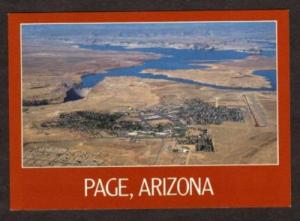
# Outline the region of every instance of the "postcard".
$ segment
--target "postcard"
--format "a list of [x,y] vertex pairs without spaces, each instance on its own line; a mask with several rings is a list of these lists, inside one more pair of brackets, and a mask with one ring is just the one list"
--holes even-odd
[[135,12],[87,13],[13,13],[9,14],[10,169],[12,210],[83,209],[137,209],[160,208],[289,207],[291,203],[290,162],[290,122],[288,12],[284,10],[252,11]]

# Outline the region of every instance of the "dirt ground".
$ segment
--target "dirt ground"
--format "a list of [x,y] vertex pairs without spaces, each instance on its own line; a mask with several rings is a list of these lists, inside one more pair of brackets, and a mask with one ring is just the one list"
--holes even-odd
[[[84,99],[67,102],[63,102],[67,90],[75,83],[80,82],[80,77],[88,73],[101,72],[114,67],[125,67],[137,65],[149,59],[158,59],[160,55],[135,52],[98,52],[61,45],[39,42],[33,42],[23,47],[22,90],[23,99],[31,101],[45,99],[49,101],[49,105],[31,106],[24,106],[22,114],[23,120],[23,166],[28,167],[79,166],[138,166],[179,165],[208,165],[231,164],[272,164],[277,163],[277,115],[276,92],[254,92],[226,91],[192,85],[183,84],[162,80],[146,79],[131,77],[116,77],[106,78],[92,89]],[[97,134],[89,134],[68,129],[42,127],[41,123],[54,119],[61,113],[65,113],[82,110],[86,111],[127,112],[154,107],[158,105],[178,105],[189,99],[197,98],[209,103],[241,108],[245,114],[245,122],[226,122],[219,125],[209,125],[207,128],[214,142],[215,152],[196,152],[193,146],[189,146],[191,152],[174,152],[169,149],[175,141],[171,138],[146,138],[134,139],[118,137],[103,130]],[[270,59],[254,56],[241,61],[230,61],[226,63],[213,64],[207,69],[198,71],[196,79],[207,83],[217,84],[234,87],[241,86],[257,88],[271,86],[264,78],[250,74],[255,69],[274,69],[274,61]],[[171,76],[183,76],[187,78],[195,77],[195,70],[163,72]],[[256,118],[265,124],[259,128],[255,123]],[[165,123],[155,119],[151,124]],[[245,97],[249,98],[250,104],[245,103]],[[152,72],[159,73],[159,69]]]
[[[239,92],[218,90],[210,88],[174,83],[168,81],[123,77],[117,78],[107,78],[93,89],[86,98],[70,102],[40,106],[32,106],[23,111],[23,149],[24,157],[23,162],[25,167],[62,166],[124,166],[195,165],[246,164],[277,164],[277,131],[276,94],[272,92],[248,92],[243,94]],[[169,147],[173,141],[171,138],[143,138],[135,140],[127,138],[121,138],[108,134],[104,131],[96,135],[90,135],[72,130],[55,128],[47,129],[40,126],[42,122],[55,118],[59,113],[80,110],[103,111],[125,111],[153,106],[161,104],[176,105],[193,98],[198,98],[211,103],[215,103],[218,97],[218,104],[242,108],[245,113],[245,122],[226,122],[220,125],[209,125],[208,129],[214,142],[215,152],[197,152],[190,146],[190,153],[174,152],[170,151]],[[267,125],[256,128],[253,117],[242,95],[250,96],[259,106]]]
[[174,77],[193,80],[197,82],[204,82],[209,84],[229,87],[252,88],[271,88],[270,82],[265,79],[264,77],[252,74],[256,70],[266,70],[275,69],[276,63],[274,58],[272,58],[261,56],[250,56],[244,59],[222,62],[214,64],[204,64],[208,67],[206,69],[168,70],[155,70],[147,69],[142,72],[156,74],[162,74],[166,75],[170,77]]

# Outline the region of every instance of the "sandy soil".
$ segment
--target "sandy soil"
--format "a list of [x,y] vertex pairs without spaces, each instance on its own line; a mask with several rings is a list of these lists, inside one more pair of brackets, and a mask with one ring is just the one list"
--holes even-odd
[[203,64],[208,67],[205,69],[198,69],[176,70],[161,70],[147,69],[142,71],[145,73],[150,73],[160,75],[162,74],[170,77],[174,77],[193,80],[199,82],[207,83],[215,85],[226,86],[230,87],[251,88],[269,88],[272,86],[270,84],[264,77],[255,75],[252,73],[256,70],[266,70],[275,69],[276,67],[275,59],[261,56],[250,56],[244,59],[240,60],[229,61],[213,64]]
[[74,83],[80,83],[80,76],[90,73],[102,72],[110,68],[136,66],[146,60],[159,58],[159,55],[149,54],[145,54],[137,52],[119,52],[107,51],[103,52],[64,46],[60,44],[60,47],[54,45],[46,46],[27,45],[23,51],[22,68],[23,90],[23,99],[28,100],[38,100],[45,99],[52,103],[60,103],[62,102],[66,92]]
[[[217,90],[205,87],[190,86],[159,80],[119,77],[117,78],[108,78],[96,86],[85,99],[64,103],[44,106],[30,107],[23,113],[24,127],[24,166],[89,166],[162,165],[243,164],[273,164],[277,162],[276,111],[276,93],[247,92],[246,96],[252,96],[264,112],[267,123],[265,127],[255,127],[252,117],[240,92]],[[167,148],[173,141],[169,138],[162,139],[158,138],[133,140],[115,137],[104,132],[94,136],[66,129],[45,129],[40,126],[41,122],[57,117],[59,113],[80,110],[105,111],[124,111],[154,106],[160,104],[181,104],[185,99],[199,98],[208,102],[214,103],[217,96],[219,105],[225,105],[242,108],[246,115],[246,121],[241,123],[224,123],[220,125],[212,125],[208,127],[216,148],[214,153],[195,152],[191,145],[191,153],[173,153]]]
[[[133,52],[98,52],[62,45],[58,46],[47,42],[47,47],[40,43],[23,46],[23,99],[33,100],[46,99],[50,101],[49,105],[23,107],[23,144],[24,166],[29,167],[60,166],[114,166],[183,165],[248,164],[272,164],[277,162],[277,126],[276,93],[251,92],[243,93],[236,91],[224,91],[210,88],[177,83],[169,81],[128,77],[107,78],[93,88],[85,99],[62,103],[63,99],[68,88],[80,80],[81,76],[88,73],[101,72],[114,67],[126,67],[139,64],[148,59],[158,59],[158,55]],[[218,104],[241,108],[245,111],[246,121],[239,123],[224,123],[220,125],[211,125],[207,127],[213,139],[215,147],[215,153],[195,152],[194,147],[190,146],[190,153],[171,152],[169,147],[175,141],[171,138],[152,138],[134,139],[120,138],[105,131],[93,135],[67,129],[53,128],[49,129],[41,127],[41,123],[56,118],[61,113],[71,112],[80,110],[101,111],[128,111],[153,107],[157,105],[173,105],[182,104],[186,99],[198,98],[213,104],[218,100]],[[231,61],[215,64],[206,64],[209,68],[201,70],[178,70],[174,71],[154,70],[144,70],[156,74],[164,73],[169,76],[186,78],[207,83],[233,87],[249,87],[253,88],[270,87],[269,83],[263,78],[252,74],[254,70],[275,69],[275,61],[266,57],[256,56],[251,56],[243,60]],[[255,114],[266,122],[265,127],[256,127],[249,109],[242,95],[247,95],[258,108],[254,108]],[[151,123],[167,123],[158,120]],[[131,114],[132,119],[138,117]],[[259,108],[259,113],[255,112]]]

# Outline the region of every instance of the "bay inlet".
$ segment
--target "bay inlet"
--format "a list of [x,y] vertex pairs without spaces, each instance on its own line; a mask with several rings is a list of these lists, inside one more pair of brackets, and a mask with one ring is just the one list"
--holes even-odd
[[[80,84],[76,85],[68,91],[65,100],[66,101],[76,100],[84,97],[89,89],[93,87],[102,81],[107,77],[134,77],[151,79],[166,80],[172,81],[178,83],[209,87],[216,89],[225,90],[257,91],[275,91],[277,87],[276,82],[276,70],[257,70],[252,73],[256,75],[263,76],[266,80],[270,82],[271,88],[263,87],[259,88],[233,87],[206,83],[178,77],[172,77],[162,74],[145,73],[143,70],[149,69],[164,70],[176,70],[199,69],[203,69],[207,68],[206,63],[209,64],[222,62],[226,61],[244,59],[252,54],[250,53],[231,50],[205,50],[165,48],[126,48],[122,46],[112,46],[107,44],[105,45],[79,45],[80,48],[92,50],[111,51],[137,51],[147,53],[153,53],[161,55],[160,59],[148,60],[137,66],[110,69],[100,73],[92,73],[82,76]],[[270,53],[270,50],[264,51],[263,49],[261,55],[269,57],[274,57],[276,53]],[[198,62],[196,66],[195,62]]]

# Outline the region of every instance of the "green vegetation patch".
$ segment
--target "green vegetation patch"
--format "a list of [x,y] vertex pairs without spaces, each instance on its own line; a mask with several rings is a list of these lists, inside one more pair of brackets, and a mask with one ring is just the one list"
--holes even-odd
[[85,131],[110,130],[115,130],[113,129],[121,130],[119,129],[133,130],[140,129],[142,126],[136,122],[126,121],[118,121],[124,114],[119,112],[113,113],[92,112],[90,111],[75,111],[77,112],[64,113],[60,114],[58,118],[54,120],[45,122],[41,124],[42,127],[51,128],[55,127],[62,128],[66,128],[73,129],[81,131]]

